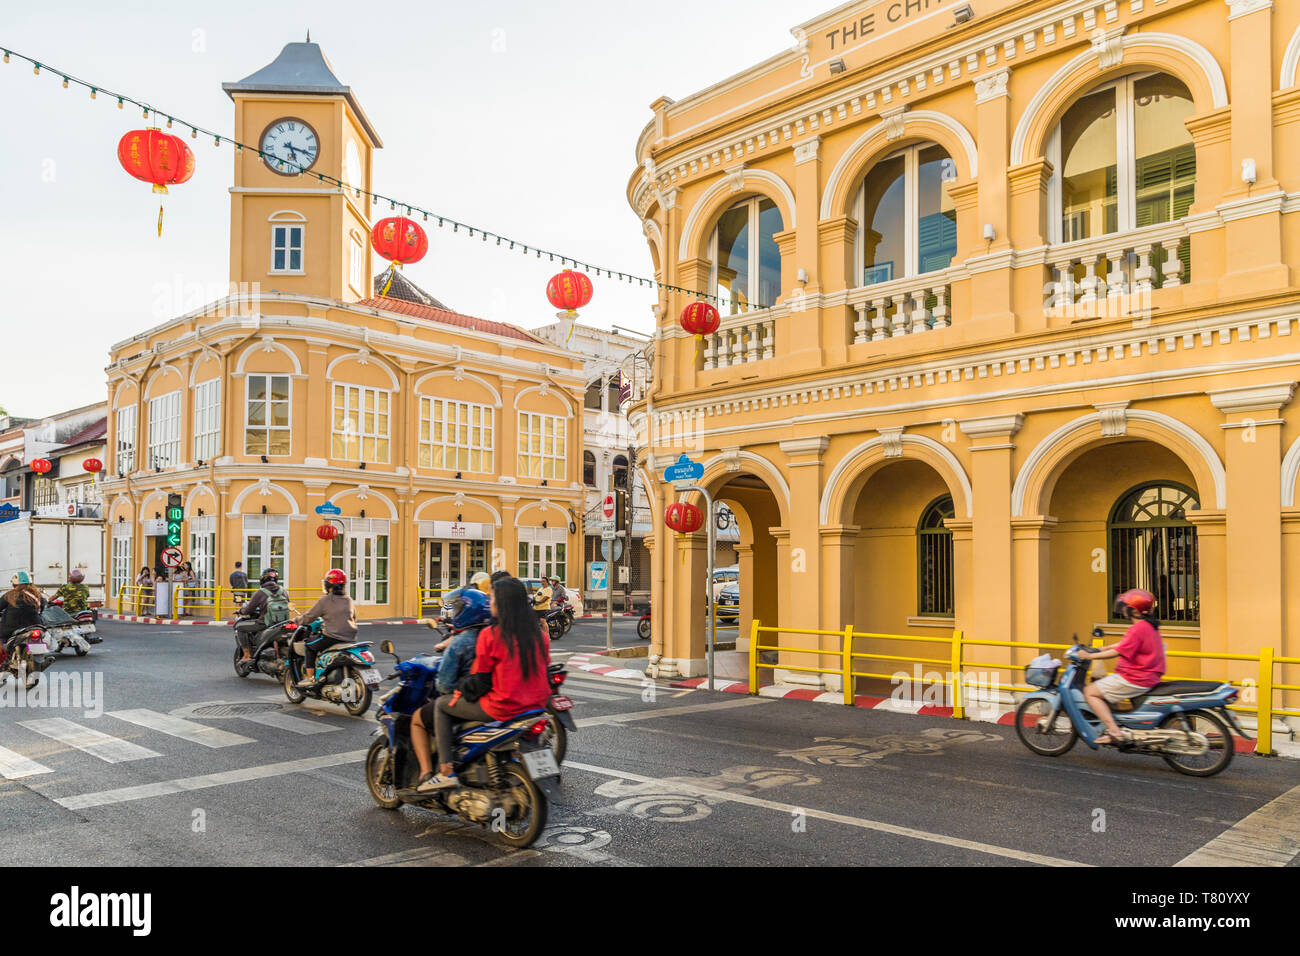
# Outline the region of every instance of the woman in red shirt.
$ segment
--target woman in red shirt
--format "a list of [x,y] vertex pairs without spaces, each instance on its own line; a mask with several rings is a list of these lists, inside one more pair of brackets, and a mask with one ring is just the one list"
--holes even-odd
[[1121,641],[1094,651],[1080,651],[1078,657],[1087,660],[1119,658],[1114,672],[1087,685],[1084,690],[1084,697],[1106,728],[1106,733],[1095,740],[1098,745],[1116,744],[1133,740],[1132,731],[1118,726],[1109,705],[1146,694],[1161,681],[1166,664],[1164,643],[1159,631],[1159,619],[1154,615],[1155,596],[1141,589],[1131,589],[1117,597],[1115,609],[1132,623]]
[[[458,785],[453,764],[454,743],[453,724],[457,721],[492,721],[508,719],[524,711],[544,707],[550,692],[547,671],[549,664],[549,640],[532,608],[524,584],[513,576],[492,583],[491,610],[497,623],[484,628],[479,633],[474,664],[457,691],[425,706],[421,711],[421,721],[426,727],[431,717],[434,723],[440,764],[437,774],[423,773],[416,788],[421,793]],[[467,699],[467,692],[476,699]]]

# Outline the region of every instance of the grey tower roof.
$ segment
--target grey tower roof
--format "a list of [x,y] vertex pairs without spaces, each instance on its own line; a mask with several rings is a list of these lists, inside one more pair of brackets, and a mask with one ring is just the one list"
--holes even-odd
[[382,147],[381,140],[349,87],[340,82],[318,44],[310,42],[288,43],[273,62],[236,83],[223,83],[222,87],[233,99],[235,93],[279,93],[321,95],[343,95],[376,147]]

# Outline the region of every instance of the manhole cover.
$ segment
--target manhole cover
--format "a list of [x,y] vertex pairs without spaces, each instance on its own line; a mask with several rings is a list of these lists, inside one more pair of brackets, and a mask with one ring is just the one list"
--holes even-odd
[[210,718],[237,717],[273,711],[278,711],[282,709],[281,704],[270,702],[266,703],[252,702],[245,703],[226,703],[202,705],[194,708],[191,712],[192,716]]

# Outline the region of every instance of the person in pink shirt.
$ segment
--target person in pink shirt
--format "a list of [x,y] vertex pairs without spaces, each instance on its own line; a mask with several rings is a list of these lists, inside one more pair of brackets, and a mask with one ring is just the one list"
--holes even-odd
[[1150,592],[1132,588],[1116,598],[1116,612],[1132,622],[1120,642],[1092,651],[1080,651],[1078,656],[1085,660],[1119,658],[1113,672],[1085,687],[1084,696],[1092,711],[1105,725],[1107,733],[1095,741],[1100,745],[1132,741],[1132,732],[1116,724],[1109,705],[1148,693],[1162,678],[1165,668],[1164,642],[1159,632],[1159,620],[1154,616],[1155,597]]

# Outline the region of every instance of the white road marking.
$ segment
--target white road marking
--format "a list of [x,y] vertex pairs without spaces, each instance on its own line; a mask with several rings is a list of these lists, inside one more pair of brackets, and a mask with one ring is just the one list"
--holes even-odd
[[[675,777],[671,784],[663,784],[675,791],[684,791],[713,800],[731,802],[782,812],[788,818],[797,811],[811,818],[972,851],[1048,866],[1089,866],[1087,864],[930,832],[801,806],[796,806],[746,795],[690,785]],[[566,767],[639,783],[661,783],[657,778],[566,760]]]
[[602,692],[606,691],[627,696],[637,696],[641,694],[643,688],[639,686],[630,686],[625,682],[617,682],[595,678],[579,678],[571,674],[561,686],[561,692],[566,687],[572,686],[586,688],[599,688]]
[[52,801],[68,809],[82,809],[116,804],[195,790],[276,777],[290,774],[363,761],[368,751],[358,750],[192,777],[61,798]]
[[62,718],[48,719],[18,722],[20,726],[88,754],[108,763],[118,763],[163,756],[157,752],[130,742],[80,725]]
[[578,719],[576,723],[579,728],[624,723],[643,720],[661,718],[714,710],[750,706],[767,703],[766,699],[745,697],[737,700],[725,701],[696,705],[657,708],[641,712],[610,715]]
[[578,701],[605,701],[624,700],[625,698],[619,695],[602,693],[586,690],[574,690],[566,687],[561,689],[564,695]]
[[108,712],[108,716],[211,748],[221,748],[255,742],[252,738],[211,727],[170,715],[146,709],[132,709]]
[[0,747],[0,775],[9,780],[13,780],[46,773],[54,772],[49,768],[13,751]]
[[258,714],[242,715],[240,719],[301,735],[307,735],[337,731],[339,727],[278,712],[267,712]]
[[457,867],[466,865],[467,861],[463,856],[433,847],[422,847],[393,853],[339,865],[345,867],[386,866],[406,866]]
[[1175,866],[1287,866],[1300,852],[1300,786],[1297,786],[1245,817],[1207,844],[1178,862]]

